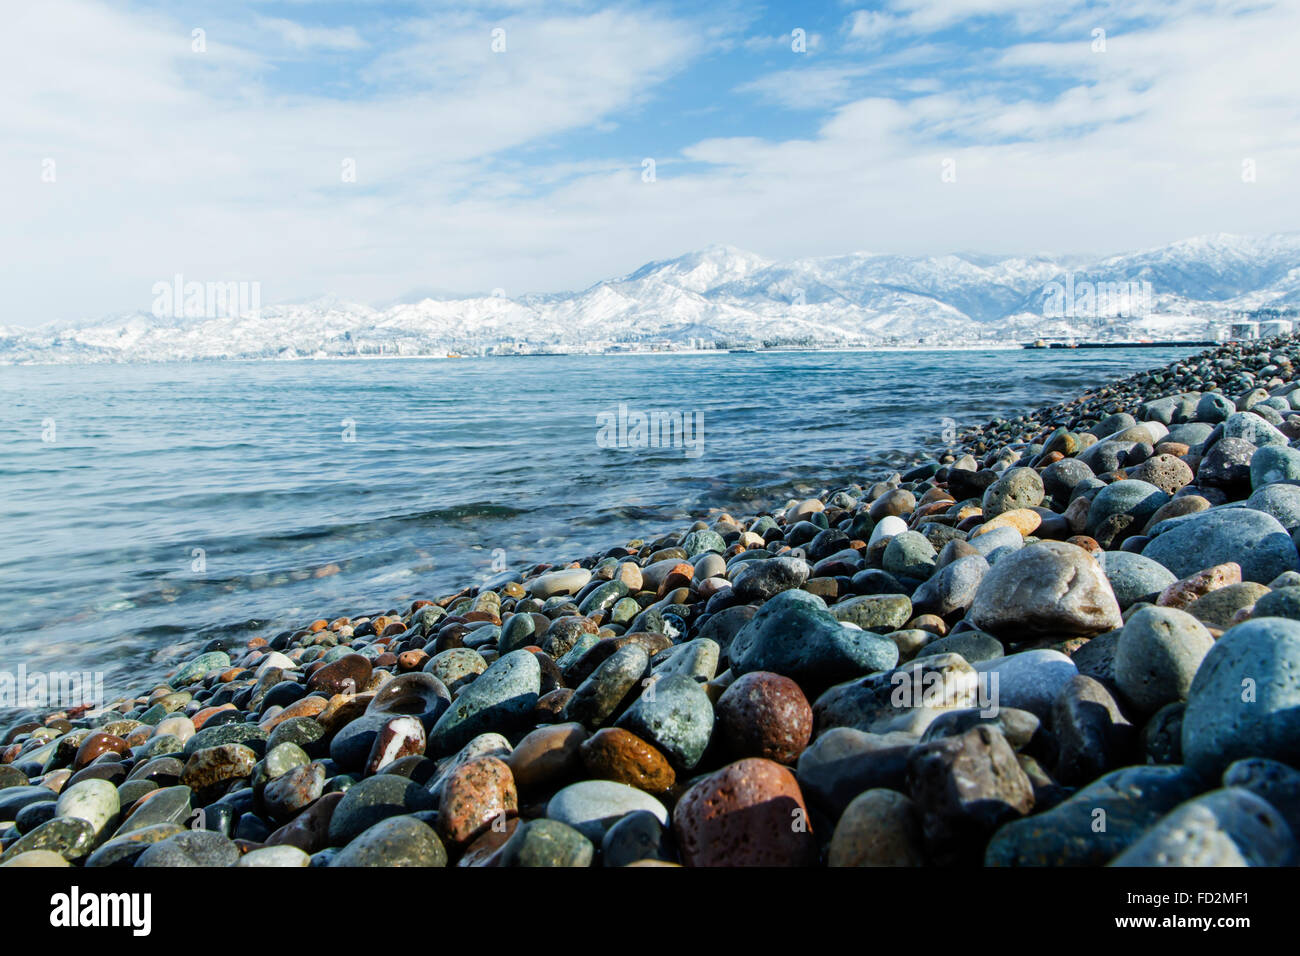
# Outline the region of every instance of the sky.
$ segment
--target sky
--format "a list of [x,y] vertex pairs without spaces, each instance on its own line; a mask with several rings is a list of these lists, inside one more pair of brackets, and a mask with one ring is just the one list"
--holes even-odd
[[43,0],[6,6],[0,40],[0,326],[72,322],[150,308],[158,281],[258,281],[263,305],[333,296],[377,306],[436,294],[568,291],[712,244],[729,244],[775,259],[869,251],[896,254],[1114,253],[1208,233],[1267,233],[1300,229],[1300,71],[1294,67],[1300,0],[880,0],[870,3],[500,1],[496,2]]

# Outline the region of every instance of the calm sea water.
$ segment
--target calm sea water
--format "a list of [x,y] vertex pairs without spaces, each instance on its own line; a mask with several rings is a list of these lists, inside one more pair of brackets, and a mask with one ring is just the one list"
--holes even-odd
[[[890,454],[938,444],[946,416],[965,426],[1063,399],[1110,379],[1171,361],[1191,350],[1135,350],[756,354],[0,368],[0,505],[4,522],[0,556],[0,671],[101,669],[110,696],[162,675],[178,658],[216,635],[268,635],[318,617],[382,610],[454,590],[490,573],[494,560],[514,569],[544,560],[569,560],[626,540],[681,527],[688,514],[715,508],[749,512],[782,504],[787,497],[874,475]],[[626,402],[628,415],[661,411],[703,416],[703,442],[697,457],[684,448],[601,447],[596,418]]]

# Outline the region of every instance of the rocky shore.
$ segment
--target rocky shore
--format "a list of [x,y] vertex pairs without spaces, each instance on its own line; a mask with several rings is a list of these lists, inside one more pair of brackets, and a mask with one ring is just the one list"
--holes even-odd
[[0,732],[0,866],[450,866],[1289,865],[1297,862],[1300,822],[1300,464],[1300,341],[1229,344],[1031,413],[963,432],[943,456],[885,480],[837,487],[764,515],[715,514],[654,541],[631,540],[570,563],[507,572],[456,593],[362,615],[329,609],[300,628],[232,646],[214,640],[160,684],[98,709],[31,715]]

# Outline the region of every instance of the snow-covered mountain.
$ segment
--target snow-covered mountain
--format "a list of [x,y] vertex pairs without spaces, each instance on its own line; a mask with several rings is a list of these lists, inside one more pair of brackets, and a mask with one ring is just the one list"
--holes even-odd
[[1217,235],[1183,240],[1163,247],[1092,260],[1061,256],[995,257],[959,254],[916,257],[864,253],[776,262],[732,247],[714,246],[644,267],[577,292],[507,298],[499,294],[429,298],[379,309],[328,298],[305,303],[246,309],[228,307],[248,297],[224,296],[199,288],[196,308],[175,308],[117,315],[88,324],[65,323],[32,329],[0,326],[0,364],[324,357],[360,355],[442,355],[452,352],[638,349],[651,347],[808,345],[817,346],[1008,343],[1036,337],[1211,338],[1239,318],[1300,317],[1300,232],[1260,237]]

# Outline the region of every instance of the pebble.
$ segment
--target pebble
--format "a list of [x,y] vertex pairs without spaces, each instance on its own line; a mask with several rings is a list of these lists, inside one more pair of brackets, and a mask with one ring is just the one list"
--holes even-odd
[[540,694],[541,684],[541,670],[536,658],[528,650],[518,650],[502,656],[461,693],[430,731],[428,737],[429,751],[435,755],[451,753],[483,731],[510,731],[525,726]]
[[566,824],[575,829],[594,844],[602,840],[607,830],[622,817],[636,811],[649,811],[662,823],[667,824],[668,814],[662,803],[642,790],[613,781],[587,780],[569,785],[556,793],[547,804],[546,817]]
[[676,774],[666,757],[657,748],[634,734],[620,728],[605,728],[583,741],[579,749],[582,764],[591,778],[610,780],[638,788],[652,794],[663,794],[671,790],[676,782]]
[[755,671],[740,676],[722,694],[715,707],[716,736],[732,758],[760,757],[780,763],[793,764],[811,740],[813,718],[811,706],[797,683],[789,678],[771,672]]
[[1182,724],[1182,752],[1189,768],[1208,777],[1218,775],[1234,760],[1250,757],[1271,758],[1293,766],[1300,758],[1300,655],[1300,622],[1279,618],[1262,618],[1241,623],[1228,631],[1209,649],[1193,679]]
[[586,867],[591,865],[595,851],[592,841],[577,829],[555,819],[536,819],[519,826],[500,851],[498,867]]
[[1166,704],[1187,699],[1193,680],[1203,659],[1214,645],[1214,640],[1201,622],[1191,614],[1174,608],[1149,606],[1141,609],[1129,619],[1121,632],[1115,653],[1115,679],[1125,698],[1141,713],[1152,714]]
[[1179,578],[1184,578],[1211,567],[1229,562],[1239,565],[1243,580],[1267,583],[1285,571],[1300,569],[1296,548],[1285,528],[1271,515],[1244,506],[1224,509],[1214,509],[1167,522],[1151,530],[1156,535],[1144,548],[1141,554],[1163,565]]
[[120,803],[117,788],[103,780],[90,779],[65,787],[60,793],[55,809],[55,815],[64,818],[77,818],[91,823],[93,835],[97,838],[104,834],[111,823],[116,821],[120,808]]
[[854,798],[836,824],[828,850],[828,865],[832,867],[921,867],[925,862],[921,831],[914,805],[906,795],[887,789],[870,789]]
[[1010,822],[998,830],[988,843],[983,863],[988,866],[1103,866],[1134,842],[1164,814],[1201,790],[1198,780],[1179,766],[1130,766],[1106,774],[1049,810]]
[[823,686],[863,674],[891,668],[897,662],[898,650],[894,643],[872,632],[846,628],[830,612],[819,598],[802,591],[787,591],[768,601],[734,639],[729,651],[733,671],[738,675],[752,671],[770,671],[792,678],[803,686]]
[[1098,557],[1121,612],[1140,602],[1155,603],[1162,592],[1176,581],[1175,575],[1159,563],[1141,554],[1123,551],[1103,551]]
[[1267,802],[1244,788],[1227,788],[1205,794],[1178,807],[1159,821],[1137,841],[1114,859],[1110,865],[1124,867],[1158,867],[1289,866],[1295,863],[1297,848],[1296,839],[1280,814]]
[[310,863],[310,856],[298,848],[287,845],[261,848],[251,851],[242,856],[236,866],[242,868],[280,868],[307,867]]
[[434,829],[412,815],[397,815],[373,824],[355,836],[330,861],[330,867],[445,867],[449,861],[446,850]]
[[691,678],[680,675],[652,679],[641,695],[616,722],[616,726],[629,731],[658,748],[674,765],[682,769],[692,769],[700,761],[711,737],[714,721],[713,704],[702,686]]
[[503,827],[506,819],[518,813],[518,795],[509,766],[497,757],[483,756],[469,761],[456,768],[444,784],[438,810],[438,831],[448,846],[459,848],[467,845],[489,827]]
[[237,845],[230,839],[222,834],[206,830],[188,830],[148,846],[136,860],[135,867],[233,867],[238,863],[241,855]]
[[526,735],[505,759],[518,789],[524,791],[544,788],[564,780],[575,773],[582,764],[581,746],[587,738],[587,729],[581,724],[574,721],[540,727]]
[[809,577],[810,569],[806,561],[797,557],[777,557],[768,559],[745,562],[732,580],[732,588],[738,601],[742,602],[765,601],[777,594],[803,585]]
[[565,720],[582,724],[590,729],[596,729],[611,721],[624,698],[640,685],[643,676],[649,668],[649,657],[640,646],[629,644],[618,649],[595,669],[574,691],[566,705],[564,713]]
[[982,579],[967,617],[972,623],[996,636],[1022,640],[1043,636],[1092,635],[1122,626],[1120,607],[1101,566],[1084,550],[1068,543],[1046,541],[1030,545],[998,561]]
[[988,837],[1004,823],[1026,815],[1034,806],[1034,790],[1006,739],[994,726],[979,725],[958,736],[935,739],[919,745],[908,758],[908,786],[920,820],[922,833],[929,855],[936,860],[952,863],[979,859]]
[[746,758],[722,768],[692,786],[682,797],[673,811],[673,827],[679,839],[683,865],[698,867],[721,866],[811,866],[818,857],[817,845],[800,788],[794,774],[779,764],[760,758]]
[[328,826],[328,838],[331,845],[344,846],[361,833],[381,820],[397,815],[436,809],[437,803],[434,796],[426,789],[406,778],[388,774],[382,774],[359,781],[347,790],[333,812]]

